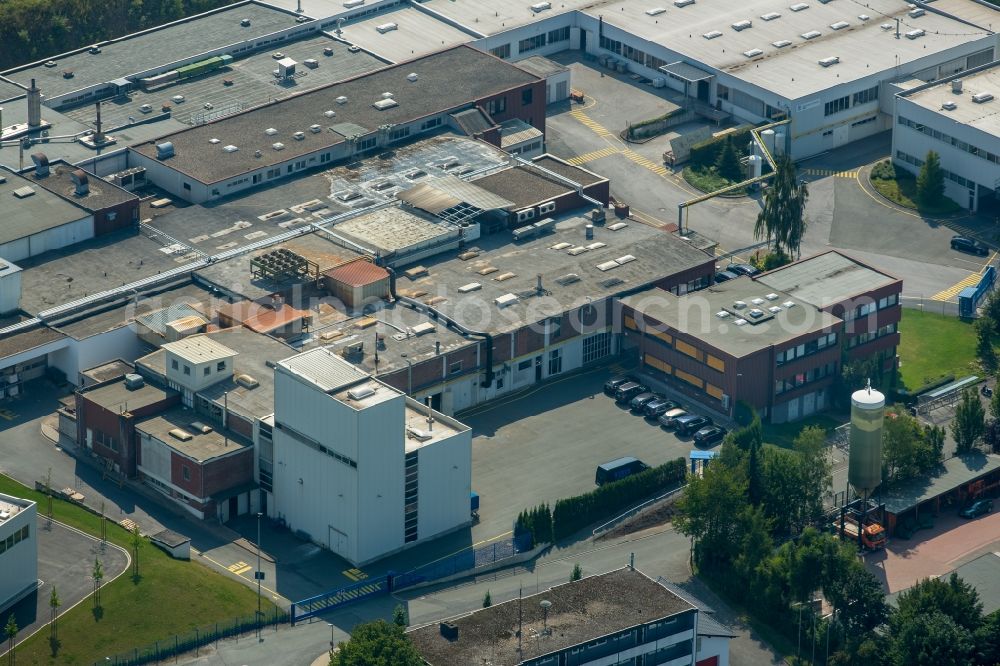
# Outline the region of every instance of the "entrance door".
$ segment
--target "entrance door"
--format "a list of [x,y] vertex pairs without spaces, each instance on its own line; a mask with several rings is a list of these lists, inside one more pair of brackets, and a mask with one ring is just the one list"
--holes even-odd
[[440,411],[441,409],[442,394],[439,392],[431,395],[431,408],[436,411]]
[[535,356],[535,381],[537,382],[541,381],[542,377],[542,356]]
[[582,29],[580,31],[580,49],[583,53],[587,53],[587,31]]
[[329,525],[329,549],[333,552],[346,558],[347,556],[348,540],[348,536],[344,533]]
[[238,496],[234,496],[229,498],[228,503],[228,519],[231,520],[237,517],[238,513]]
[[709,91],[710,89],[708,80],[699,80],[697,83],[697,98],[701,101],[707,103],[709,102]]

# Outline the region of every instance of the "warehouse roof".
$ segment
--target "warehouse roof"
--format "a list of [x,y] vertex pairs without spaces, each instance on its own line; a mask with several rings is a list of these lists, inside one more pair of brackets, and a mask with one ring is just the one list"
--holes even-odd
[[[334,111],[336,124],[351,123],[374,133],[380,125],[405,123],[463,106],[471,102],[538,80],[533,75],[471,47],[460,46],[271,103],[264,106],[165,136],[158,141],[137,145],[132,148],[152,159],[156,158],[156,143],[170,141],[176,154],[164,161],[171,167],[205,183],[211,183],[333,146],[345,141],[345,137],[329,129],[333,121],[325,112]],[[379,112],[372,107],[385,91],[393,93],[397,105]],[[314,123],[322,128],[318,133],[307,131]],[[291,135],[304,130],[305,136],[297,141]],[[406,78],[411,72],[418,75],[416,82]],[[223,149],[230,145],[238,147],[234,153]],[[284,144],[280,151],[271,146],[276,143]],[[209,139],[219,139],[216,145],[209,144]],[[254,157],[257,150],[261,151],[262,158]],[[264,133],[273,128],[277,133]]]
[[326,277],[353,287],[368,285],[388,278],[388,270],[362,258],[355,260],[329,270],[324,273]]
[[194,335],[177,341],[164,344],[162,348],[180,357],[193,363],[206,363],[229,358],[237,354],[237,352],[205,335]]
[[313,384],[326,393],[331,393],[368,379],[370,376],[325,347],[319,347],[301,353],[296,356],[288,358],[279,362],[278,366],[292,374],[300,377]]
[[[196,412],[187,407],[176,407],[137,423],[136,430],[155,438],[182,455],[200,463],[249,449],[249,443],[239,436],[227,430],[218,430],[203,423]],[[181,437],[174,436],[181,433]]]
[[882,498],[889,513],[898,515],[916,506],[925,501],[930,500],[1000,468],[1000,456],[991,454],[969,453],[949,458],[940,463],[932,473],[889,486],[882,491]]
[[[6,358],[65,338],[65,335],[44,325],[37,325],[29,329],[0,338],[0,358]],[[13,325],[25,319],[20,316],[0,319],[0,327]]]
[[142,408],[161,402],[178,394],[173,389],[163,388],[146,383],[141,387],[134,390],[127,388],[123,378],[95,388],[81,390],[86,399],[114,413],[119,413]]
[[[396,62],[404,61],[432,50],[441,49],[470,41],[475,36],[441,20],[420,8],[403,3],[403,7],[375,13],[343,24],[341,37],[378,55]],[[397,27],[390,31],[380,32],[377,28],[393,22]]]
[[824,253],[806,258],[758,276],[756,281],[767,287],[785,292],[794,297],[819,308],[824,308],[899,281],[894,277],[870,267],[838,251],[831,250]]
[[3,102],[21,97],[26,94],[26,90],[20,86],[12,82],[0,77],[0,102]]
[[[956,94],[952,91],[950,79],[904,92],[900,96],[909,102],[940,114],[942,123],[949,126],[954,123],[971,127],[981,131],[991,136],[1000,136],[1000,69],[994,63],[973,73],[965,72],[961,75],[962,91]],[[996,97],[984,103],[975,103],[972,96],[980,93],[990,93]],[[955,108],[944,109],[942,105],[948,102],[955,103]],[[900,115],[906,115],[905,106],[900,105]]]
[[[25,176],[43,188],[52,192],[90,212],[94,212],[122,204],[133,200],[138,201],[138,196],[99,177],[78,167],[59,161],[50,164],[50,172],[48,176],[38,177],[35,171],[28,172]],[[86,179],[87,189],[86,194],[77,194],[79,173]]]
[[[475,185],[512,202],[513,208],[519,209],[543,202],[576,191],[576,188],[561,179],[522,163],[512,168],[498,171],[473,181]],[[605,179],[581,168],[569,165],[549,155],[543,155],[532,162],[583,186],[592,185]]]
[[457,236],[457,228],[439,219],[431,220],[400,207],[387,207],[338,223],[335,228],[337,234],[354,240],[385,255],[442,241],[449,236]]
[[[744,357],[804,335],[830,329],[841,320],[783,292],[772,292],[747,278],[738,278],[680,296],[657,288],[649,289],[622,299],[622,303],[649,318],[645,325],[654,330],[657,322],[675,331],[686,333],[736,358]],[[776,312],[771,313],[770,308],[777,308]],[[753,311],[760,313],[755,319]]]
[[3,223],[0,227],[0,245],[1,245],[90,217],[88,212],[29,180],[16,174],[0,169],[0,208],[3,212]]
[[[621,631],[639,625],[694,610],[692,605],[635,569],[623,568],[608,573],[592,576],[551,588],[540,593],[501,603],[449,621],[457,626],[457,639],[449,640],[442,636],[437,622],[409,631],[408,635],[423,659],[433,666],[479,663],[481,655],[488,654],[493,666],[510,666]],[[543,623],[552,631],[540,641],[529,637],[542,635]],[[543,617],[543,600],[551,603]],[[516,636],[519,626],[525,640],[519,641]]]
[[[198,55],[219,47],[257,38],[295,25],[295,14],[254,2],[244,2],[130,35],[101,44],[100,54],[91,54],[87,48],[54,57],[55,66],[47,67],[41,62],[6,71],[5,77],[26,87],[34,77],[44,96],[50,98],[163,66]],[[64,78],[63,71],[73,71],[73,78]],[[243,19],[249,19],[250,26],[240,25]]]
[[541,78],[546,78],[553,75],[569,71],[568,67],[543,56],[531,56],[522,60],[516,62],[517,66]]

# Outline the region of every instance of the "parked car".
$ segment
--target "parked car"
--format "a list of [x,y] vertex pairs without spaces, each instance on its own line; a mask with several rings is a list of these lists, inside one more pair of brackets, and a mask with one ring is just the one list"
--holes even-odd
[[616,390],[615,397],[616,402],[623,404],[629,403],[631,399],[642,393],[646,392],[648,388],[638,383],[630,381],[622,385]]
[[145,103],[147,104],[143,104],[139,107],[139,111],[142,113],[148,113],[152,112],[153,108],[151,104]]
[[676,419],[675,425],[675,429],[678,434],[682,436],[688,436],[694,433],[704,427],[712,424],[712,419],[704,416],[692,414],[687,414]]
[[740,275],[730,270],[723,270],[716,273],[715,278],[715,282],[719,283],[727,281],[738,278]]
[[973,502],[959,512],[959,515],[964,518],[974,518],[986,514],[991,513],[993,508],[993,501],[990,499],[981,499]]
[[631,380],[627,377],[623,376],[618,376],[607,380],[604,384],[604,393],[610,396],[614,396],[618,388]]
[[705,447],[713,446],[723,440],[727,433],[725,429],[716,425],[711,425],[700,428],[693,436],[693,440],[698,446]]
[[640,414],[644,414],[645,405],[659,397],[657,394],[647,391],[640,394],[632,398],[629,404],[632,411]]
[[730,264],[726,270],[739,275],[752,276],[757,275],[760,271],[752,265],[745,263],[739,263],[737,264]]
[[646,418],[654,419],[670,410],[679,407],[678,403],[662,396],[658,396],[644,406],[644,411]]
[[672,429],[676,427],[676,419],[685,415],[687,415],[687,411],[679,407],[667,411],[658,418],[659,424],[665,428]]
[[952,237],[950,244],[952,249],[982,256],[988,256],[990,252],[989,247],[982,243],[972,238],[958,235]]

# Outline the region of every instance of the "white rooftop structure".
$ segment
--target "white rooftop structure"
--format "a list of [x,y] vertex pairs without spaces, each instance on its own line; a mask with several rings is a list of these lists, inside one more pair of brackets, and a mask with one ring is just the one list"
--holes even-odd
[[230,358],[238,355],[235,351],[207,336],[200,335],[190,337],[163,345],[162,347],[172,354],[196,364],[206,363]]

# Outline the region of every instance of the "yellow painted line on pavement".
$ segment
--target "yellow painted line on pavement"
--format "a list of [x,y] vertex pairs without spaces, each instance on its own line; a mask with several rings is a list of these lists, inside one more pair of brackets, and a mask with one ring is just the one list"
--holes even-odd
[[359,581],[368,578],[368,574],[357,568],[351,568],[353,569],[344,570],[342,573],[344,576],[354,581]]
[[954,285],[931,296],[931,300],[944,301],[953,301],[964,288],[975,286],[979,283],[987,267],[991,265],[998,253],[994,252],[983,265],[980,269],[978,273],[971,273],[965,278]]
[[611,131],[607,130],[604,126],[590,118],[583,110],[578,109],[570,112],[570,115],[579,122],[600,136],[605,137],[615,135]]
[[[229,570],[229,567],[226,566],[215,560],[203,552],[200,552],[193,548],[192,551],[196,553],[201,557],[220,569]],[[276,591],[264,585],[261,585],[261,589],[267,592],[271,595],[273,600],[277,601],[280,597]],[[248,581],[252,580],[242,574],[236,574]],[[252,567],[245,570],[249,571]]]
[[855,179],[858,175],[858,171],[854,170],[843,170],[817,169],[808,168],[803,170],[805,175],[826,176],[832,176]]
[[567,160],[570,164],[578,166],[590,162],[622,152],[618,148],[611,146],[610,147],[589,152]]

